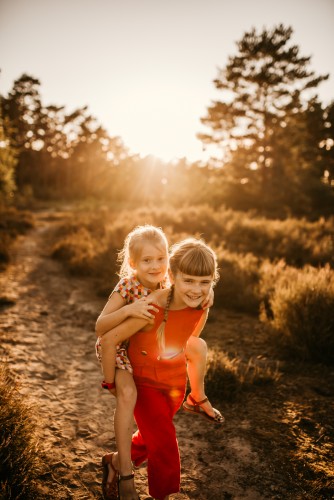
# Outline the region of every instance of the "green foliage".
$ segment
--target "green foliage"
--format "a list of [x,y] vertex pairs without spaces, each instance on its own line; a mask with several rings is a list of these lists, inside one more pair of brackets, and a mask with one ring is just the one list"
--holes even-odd
[[282,343],[289,346],[295,353],[304,358],[314,361],[334,362],[334,271],[327,265],[320,269],[309,266],[299,269],[288,267],[278,263],[269,273],[267,264],[266,272],[263,276],[263,288],[266,292],[267,300],[261,316],[264,321],[271,325],[281,338]]
[[37,479],[42,473],[45,473],[45,466],[36,434],[36,416],[33,409],[22,401],[22,397],[19,393],[6,366],[2,365],[0,368],[0,498],[7,499],[16,499],[33,500],[41,497],[38,492]]

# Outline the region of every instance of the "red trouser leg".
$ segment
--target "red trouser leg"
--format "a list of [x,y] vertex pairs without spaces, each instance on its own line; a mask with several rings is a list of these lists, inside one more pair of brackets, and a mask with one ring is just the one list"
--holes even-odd
[[131,457],[136,466],[138,466],[143,462],[147,460],[148,455],[146,446],[141,434],[140,434],[139,430],[133,434],[132,439]]
[[173,416],[179,408],[182,402],[184,395],[184,389],[176,390],[175,389],[169,392],[156,388],[141,387],[137,387],[138,393],[137,401],[134,413],[139,432],[135,433],[132,442],[132,459],[136,465],[140,463],[146,458],[148,462],[148,476],[149,492],[151,496],[159,500],[170,494],[179,492],[180,486],[180,461],[179,452],[175,429],[173,422]]

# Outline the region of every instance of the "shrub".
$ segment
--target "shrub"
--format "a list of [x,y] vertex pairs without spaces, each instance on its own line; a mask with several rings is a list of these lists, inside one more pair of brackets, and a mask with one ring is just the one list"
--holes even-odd
[[223,217],[225,222],[221,227],[221,238],[225,240],[226,248],[234,252],[246,253],[250,252],[259,257],[266,258],[272,260],[284,259],[288,264],[300,267],[306,264],[323,265],[329,262],[334,263],[334,218],[326,220],[322,218],[314,222],[310,222],[303,219],[288,218],[284,220],[270,219],[255,216],[251,214],[230,211],[226,219],[226,212]]
[[[260,301],[270,310],[269,298],[278,270],[275,263],[280,257],[282,269],[289,261],[301,267],[306,261],[320,264],[333,261],[334,218],[310,223],[304,220],[291,219],[283,220],[270,220],[258,217],[250,213],[244,213],[223,209],[214,211],[206,205],[171,210],[167,205],[156,208],[149,207],[113,212],[104,207],[97,209],[90,213],[86,211],[78,212],[58,230],[58,241],[53,250],[53,255],[63,260],[72,272],[94,276],[98,280],[97,290],[104,295],[108,294],[115,281],[115,275],[118,269],[116,261],[117,251],[122,248],[125,237],[136,225],[151,224],[161,227],[165,232],[170,244],[192,235],[203,238],[216,250],[221,271],[221,278],[215,290],[215,302],[222,307],[252,314],[258,314]],[[268,274],[274,273],[272,281],[262,280],[265,264]]]
[[238,376],[238,369],[239,361],[235,358],[230,360],[226,354],[215,350],[209,350],[208,354],[206,374],[205,378],[206,394],[209,399],[218,401],[223,400],[229,401],[234,399],[236,395],[240,392],[242,385]]
[[214,401],[228,400],[232,400],[243,390],[247,390],[255,386],[270,384],[278,380],[280,376],[277,365],[271,366],[265,359],[255,358],[250,358],[247,363],[236,357],[230,359],[226,353],[215,350],[209,350],[208,354],[207,369],[205,379],[207,396]]
[[22,234],[33,227],[33,219],[31,213],[26,211],[20,211],[13,207],[9,207],[0,209],[0,232],[8,235],[15,238],[18,234]]
[[8,234],[2,234],[2,237],[0,241],[0,269],[10,262],[10,250],[13,240]]
[[6,208],[0,208],[0,268],[5,268],[10,261],[11,251],[13,243],[17,237],[33,227],[33,220],[30,213],[25,211],[20,211],[11,206]]
[[300,270],[291,267],[281,268],[278,273],[278,278],[269,294],[268,302],[270,309],[270,314],[263,311],[261,318],[273,327],[276,332],[282,336],[282,342],[286,344],[305,359],[334,363],[334,272],[328,265],[320,269],[308,266]]
[[36,482],[37,478],[46,470],[40,453],[33,416],[32,408],[22,402],[22,398],[14,385],[7,368],[3,365],[0,369],[0,498],[12,499],[21,498],[26,500],[40,498]]
[[215,303],[227,309],[245,312],[252,314],[257,314],[259,309],[259,304],[258,285],[260,277],[260,260],[251,254],[238,254],[227,251],[217,250],[218,259],[218,263],[221,277],[215,289]]
[[64,262],[73,273],[77,275],[95,275],[95,261],[97,257],[103,250],[105,246],[105,242],[101,238],[97,239],[94,236],[86,227],[79,227],[77,231],[69,234],[55,244],[52,250],[52,256]]

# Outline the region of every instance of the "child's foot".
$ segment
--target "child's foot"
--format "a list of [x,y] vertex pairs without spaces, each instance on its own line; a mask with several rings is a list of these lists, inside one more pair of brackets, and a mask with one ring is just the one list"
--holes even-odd
[[137,492],[136,491],[134,481],[134,475],[132,472],[132,474],[124,476],[120,475],[119,478],[118,489],[119,487],[119,499],[122,500],[139,500],[139,497]]
[[184,410],[188,412],[193,413],[200,415],[214,423],[223,424],[225,419],[221,413],[217,409],[213,408],[207,397],[205,397],[197,402],[190,393],[185,401],[182,406]]

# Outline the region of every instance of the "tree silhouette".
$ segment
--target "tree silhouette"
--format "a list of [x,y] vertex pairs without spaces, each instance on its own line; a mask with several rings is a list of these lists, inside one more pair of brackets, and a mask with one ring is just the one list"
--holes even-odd
[[[239,184],[241,194],[260,199],[263,205],[270,204],[273,197],[287,206],[300,190],[305,179],[304,172],[305,168],[313,172],[319,185],[323,174],[319,169],[321,162],[316,161],[320,151],[319,144],[324,138],[325,115],[314,95],[316,87],[329,76],[316,74],[309,69],[310,57],[299,56],[299,46],[288,44],[293,32],[292,28],[279,25],[270,30],[264,29],[260,34],[253,29],[245,34],[237,44],[238,52],[236,56],[230,57],[225,68],[219,70],[218,77],[213,82],[223,98],[214,102],[208,107],[207,114],[201,121],[208,129],[207,133],[197,134],[204,144],[215,147],[221,154],[220,165],[225,165],[224,170],[235,185]],[[313,134],[308,127],[308,122],[311,118],[313,123]],[[284,192],[288,186],[290,191],[285,197]]]
[[39,80],[24,73],[20,78],[15,81],[12,89],[7,96],[1,98],[1,111],[4,117],[3,124],[5,133],[9,140],[10,146],[18,152],[18,161],[15,174],[18,188],[22,190],[27,185],[32,187],[35,195],[39,197],[70,196],[84,196],[100,192],[105,184],[110,184],[109,176],[113,177],[112,166],[117,165],[124,159],[128,157],[128,151],[119,137],[110,137],[105,129],[89,114],[87,106],[77,109],[70,113],[66,113],[64,106],[43,106],[39,90],[40,86]]
[[[5,132],[4,121],[1,112],[1,107],[0,109],[0,203],[8,202],[13,195],[16,189],[15,180],[15,169],[17,162],[17,153],[14,149],[10,144],[10,141]],[[9,128],[7,124],[7,129]]]

